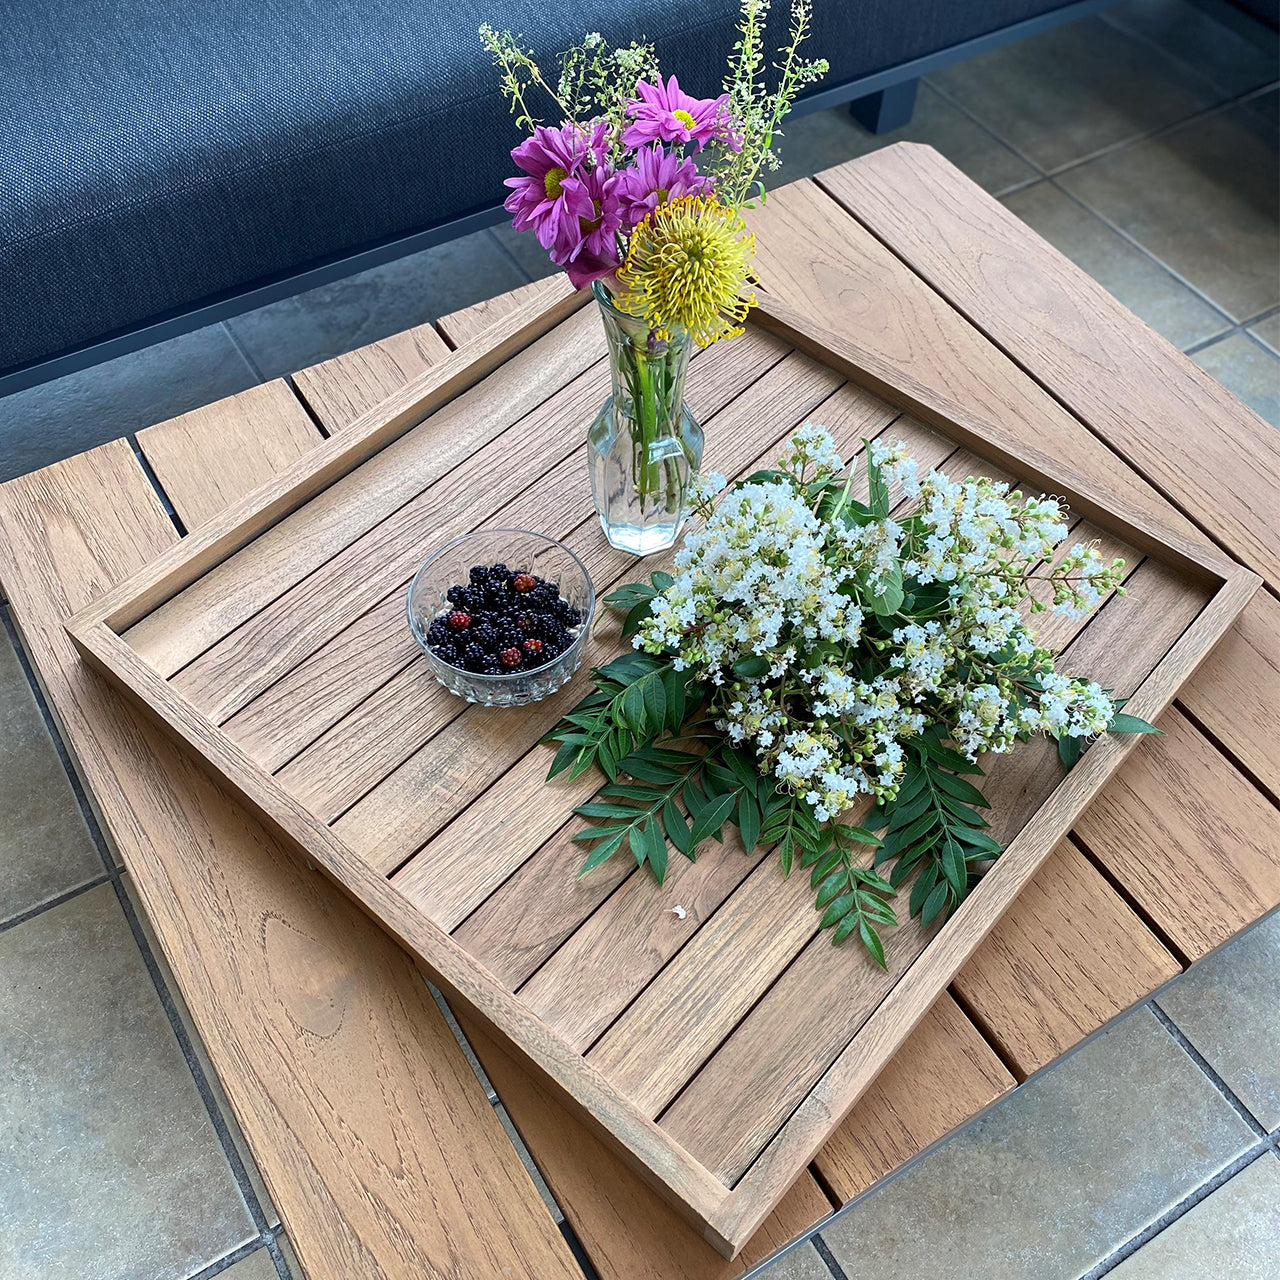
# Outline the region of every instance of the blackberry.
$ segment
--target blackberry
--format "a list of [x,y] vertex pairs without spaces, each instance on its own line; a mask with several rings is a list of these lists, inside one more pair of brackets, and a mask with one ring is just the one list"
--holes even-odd
[[515,647],[511,647],[502,651],[499,655],[499,659],[503,667],[510,669],[514,669],[520,665],[522,657],[520,649]]
[[482,647],[474,642],[468,642],[462,652],[463,664],[467,670],[478,672],[482,670],[487,661],[487,657]]
[[459,585],[455,585],[450,587],[446,594],[446,600],[460,609],[468,609],[471,605],[470,593],[466,587]]
[[486,582],[488,575],[487,569],[482,566],[473,566],[469,572],[469,580],[472,587],[477,587],[481,586]]
[[441,619],[436,619],[428,627],[427,636],[429,644],[436,645],[443,643],[449,636],[449,629],[446,622]]
[[462,610],[456,609],[448,615],[447,621],[448,625],[452,630],[457,631],[468,629],[472,623],[472,619],[470,615]]
[[481,645],[483,649],[490,653],[496,652],[499,646],[499,634],[497,629],[490,621],[484,621],[472,627],[472,635],[475,642]]
[[500,662],[496,659],[490,659],[486,664],[482,673],[489,675],[499,675],[504,674],[504,669]]
[[505,580],[508,576],[510,572],[506,564],[501,562],[497,562],[489,570],[489,575],[492,580]]

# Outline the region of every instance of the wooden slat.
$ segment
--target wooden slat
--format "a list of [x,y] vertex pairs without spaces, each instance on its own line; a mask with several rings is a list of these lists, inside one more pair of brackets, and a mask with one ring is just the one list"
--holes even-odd
[[[790,307],[833,331],[854,334],[860,347],[872,350],[908,378],[940,390],[1014,437],[1068,463],[1134,513],[1148,513],[1157,525],[1207,545],[1203,535],[1084,426],[972,326],[937,293],[811,180],[779,188],[749,218],[757,239],[757,265],[764,285]],[[852,163],[856,169],[870,157]]]
[[1216,537],[1280,587],[1280,522],[1275,519],[1280,476],[1280,435],[1162,337],[1139,322],[1101,286],[930,148],[901,143],[860,161],[825,172],[817,180],[988,336]]
[[[600,357],[604,344],[593,316],[577,312],[556,323],[571,298],[534,316],[523,309],[509,317],[508,331],[488,330],[490,346],[484,353],[449,358],[397,393],[390,401],[312,451],[307,462],[286,468],[261,491],[207,523],[188,544],[150,565],[139,597],[139,583],[129,583],[130,615],[124,622],[130,645],[164,677],[175,673],[330,557],[334,547],[346,546],[389,512],[453,470],[506,427]],[[117,612],[112,594],[100,605],[109,615]],[[476,377],[487,368],[500,366],[499,376]],[[368,460],[349,470],[349,459],[363,456]],[[226,548],[244,547],[250,554],[227,554]],[[515,372],[516,393],[506,381]]]
[[351,424],[390,395],[449,354],[450,348],[431,324],[424,324],[296,372],[291,378],[298,392],[327,431],[333,433]]
[[1177,962],[1070,841],[1063,841],[954,979],[952,988],[984,1033],[1022,1080],[1180,972]]
[[254,488],[319,443],[322,437],[284,380],[275,380],[137,432],[138,445],[188,529],[215,515],[236,498]]
[[573,1280],[580,1274],[413,966],[372,922],[278,845],[79,660],[63,627],[64,618],[173,541],[176,535],[127,445],[117,442],[0,488],[0,575],[46,691],[131,875],[310,1280],[419,1277],[425,1274],[553,1276]]
[[1075,827],[1088,850],[1119,882],[1184,957],[1195,960],[1280,903],[1280,811],[1257,791],[1177,710],[1171,709],[1158,723],[1167,736],[1155,738],[1122,768]]
[[[335,825],[335,831],[380,870],[390,872],[424,844],[465,803],[476,796],[577,700],[578,692],[568,687],[529,707],[499,709],[474,707],[424,746],[344,814]],[[724,458],[755,456],[759,413],[764,403],[782,424],[798,422],[833,391],[841,380],[803,357],[791,356],[735,400],[716,420],[706,465],[735,473],[741,464],[725,465]],[[600,535],[588,523],[582,527],[596,543]]]
[[1014,1085],[1014,1079],[948,994],[942,994],[814,1160],[814,1166],[831,1192],[844,1204],[988,1106]]
[[[418,666],[405,679],[426,675],[424,692],[415,699],[421,726],[411,745],[384,767],[389,770],[461,709],[459,702],[432,678],[403,619],[407,573],[384,598],[310,654],[227,722],[225,731],[268,768],[278,769],[350,712],[366,716],[362,702],[393,674],[419,656]],[[513,456],[537,478],[494,510],[482,498],[491,489],[479,484],[460,501],[423,494],[413,507],[447,510],[448,515],[430,530],[430,542],[415,553],[419,558],[454,534],[488,522],[533,529],[564,540],[578,530],[574,547],[598,587],[617,574],[630,559],[589,534],[590,488],[579,448],[569,447],[564,459],[540,475],[533,451],[522,452],[514,441],[506,454],[500,440],[490,465],[506,471]],[[729,343],[699,356],[693,368],[701,375],[697,403],[709,421],[735,393],[745,370],[757,363],[767,368],[783,357],[786,349],[767,337],[756,335],[737,352]],[[286,782],[307,797],[322,784],[310,776],[336,765],[344,798],[335,800],[332,817],[382,776],[377,774],[353,794],[349,759],[360,758],[363,776],[368,776],[375,760],[355,743],[342,747],[342,759],[333,759],[331,741],[323,750],[325,764],[308,758],[292,764]],[[576,439],[582,423],[574,420],[574,404],[581,408],[584,422],[606,392],[607,376],[602,368],[592,378],[595,391],[572,401],[557,396],[555,413],[568,418],[568,426],[552,421],[552,401],[539,408],[538,421],[546,420],[549,441],[558,430],[566,443]],[[392,723],[378,710],[375,732],[386,743]],[[339,733],[356,734],[356,721],[351,721]],[[342,617],[355,612],[344,605]]]
[[1259,590],[1228,633],[1179,694],[1179,703],[1280,802],[1280,602],[1267,592]]
[[558,276],[552,276],[519,287],[496,297],[441,317],[436,322],[436,328],[450,346],[458,348],[478,337],[496,321],[525,303],[542,298],[555,290],[561,283]]
[[727,1261],[695,1233],[629,1171],[621,1167],[599,1143],[500,1049],[473,1020],[461,1020],[482,1064],[603,1280],[725,1280],[743,1273],[828,1215],[831,1206],[810,1174],[805,1172],[734,1261]]

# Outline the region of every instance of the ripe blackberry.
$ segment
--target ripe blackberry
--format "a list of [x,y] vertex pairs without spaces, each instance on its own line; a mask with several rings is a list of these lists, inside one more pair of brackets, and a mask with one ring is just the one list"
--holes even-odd
[[471,586],[476,587],[481,586],[486,582],[488,575],[488,570],[483,566],[472,566],[469,572],[469,579]]
[[446,593],[446,599],[452,604],[461,609],[468,609],[471,603],[470,598],[470,593],[467,588],[461,585],[453,585]]
[[450,633],[447,623],[441,619],[436,619],[428,627],[427,636],[429,644],[441,644],[449,637]]
[[466,669],[475,672],[481,671],[487,662],[487,657],[482,647],[474,642],[467,643],[462,652],[462,661]]
[[472,627],[472,635],[475,642],[481,645],[486,652],[495,653],[499,647],[499,631],[490,621],[486,621]]
[[501,562],[497,562],[489,570],[489,576],[491,580],[503,580],[507,578],[510,572],[506,564]]
[[504,669],[500,661],[495,658],[487,661],[483,671],[484,674],[491,675],[499,675],[504,674]]

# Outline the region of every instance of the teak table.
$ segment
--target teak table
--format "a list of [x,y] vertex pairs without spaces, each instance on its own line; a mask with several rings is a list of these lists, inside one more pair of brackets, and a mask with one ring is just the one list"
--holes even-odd
[[[1102,791],[734,1263],[715,1254],[473,1025],[467,1027],[487,1071],[601,1276],[704,1277],[738,1274],[869,1186],[1280,901],[1280,603],[1280,437],[930,150],[901,145],[776,193],[755,216],[762,278],[772,297],[854,342],[900,376],[943,391],[974,415],[1064,463],[1117,503],[1220,560],[1222,552],[1262,574],[1266,584],[1160,722],[1167,736],[1144,745]],[[117,442],[0,489],[0,575],[51,702],[131,873],[309,1276],[577,1275],[576,1262],[542,1206],[452,1037],[406,957],[326,882],[303,867],[74,657],[62,621],[180,538],[127,445]],[[503,316],[552,285],[535,286],[314,368],[143,432],[138,440],[185,530],[199,524],[356,419],[456,347],[491,348]]]

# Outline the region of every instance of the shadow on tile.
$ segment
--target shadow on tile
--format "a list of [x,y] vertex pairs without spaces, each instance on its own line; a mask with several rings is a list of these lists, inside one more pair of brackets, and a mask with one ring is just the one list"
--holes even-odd
[[1083,165],[1056,179],[1066,190],[1130,236],[1235,319],[1247,319],[1280,304],[1280,170],[1276,152],[1259,138],[1257,128],[1238,106],[1189,123]]
[[1268,1132],[1280,1128],[1280,974],[1280,914],[1274,914],[1198,964],[1159,997],[1159,1005]]
[[1260,343],[1243,333],[1237,332],[1194,353],[1192,359],[1231,392],[1273,425],[1280,427],[1280,359]]
[[221,325],[212,325],[0,399],[0,481],[17,476],[245,389],[260,380]]
[[204,1107],[111,885],[103,885],[0,934],[0,1063],[0,1271],[0,1276],[63,1276],[86,1280],[173,1280],[224,1256],[256,1235]]
[[1041,169],[1051,171],[1184,118],[1225,98],[1223,92],[1190,68],[1098,18],[1086,18],[932,73],[931,82]]
[[227,322],[265,380],[282,376],[510,290],[527,281],[489,231],[485,230],[427,249],[235,317]]
[[1187,0],[1128,0],[1105,11],[1104,20],[1128,33],[1150,41],[1213,83],[1228,95],[1237,96],[1273,81],[1277,76],[1275,36],[1258,22],[1254,39],[1250,39],[1213,18],[1209,13]]
[[0,629],[0,924],[92,880],[106,871],[29,684],[8,635]]
[[1047,180],[1003,199],[1009,209],[1112,293],[1120,302],[1181,349],[1231,328],[1231,321],[1162,267]]
[[786,1280],[831,1280],[831,1272],[812,1244],[806,1242],[756,1273],[752,1280]]
[[822,1230],[822,1238],[849,1275],[905,1280],[938,1274],[938,1259],[947,1258],[947,1275],[999,1280],[1080,1276],[1253,1145],[1255,1136],[1149,1011],[1144,1008],[1028,1083],[919,1164],[851,1208]]

